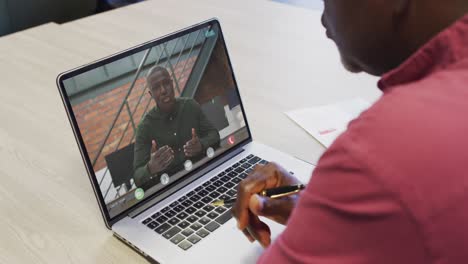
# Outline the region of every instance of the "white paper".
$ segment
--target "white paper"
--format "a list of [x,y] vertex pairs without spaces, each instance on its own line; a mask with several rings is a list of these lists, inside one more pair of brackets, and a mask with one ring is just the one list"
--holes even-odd
[[286,112],[286,115],[304,129],[324,146],[328,148],[339,135],[346,130],[348,123],[360,115],[360,113],[370,107],[370,103],[360,98],[355,98],[353,99],[328,105],[310,108],[299,109]]

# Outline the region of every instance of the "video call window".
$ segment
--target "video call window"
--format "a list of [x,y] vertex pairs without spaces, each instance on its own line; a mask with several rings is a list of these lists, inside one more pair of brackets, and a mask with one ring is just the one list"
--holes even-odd
[[248,137],[243,114],[227,56],[217,28],[210,26],[142,51],[63,81],[87,151],[103,196],[112,218],[142,198],[135,190],[145,192],[162,189],[166,185],[223,152]]

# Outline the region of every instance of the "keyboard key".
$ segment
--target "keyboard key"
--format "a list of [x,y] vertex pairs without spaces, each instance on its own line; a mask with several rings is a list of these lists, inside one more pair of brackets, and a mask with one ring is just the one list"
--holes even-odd
[[155,219],[162,215],[160,212],[158,212],[154,214],[151,216],[153,219]]
[[152,218],[150,217],[148,218],[146,218],[142,223],[146,225],[147,224],[151,222],[152,220]]
[[178,206],[177,204],[177,206],[173,208],[173,212],[174,211],[178,213],[184,210],[185,208],[185,207],[179,204]]
[[258,157],[255,157],[251,159],[247,162],[253,165],[258,163],[258,162],[262,160]]
[[176,200],[175,202],[171,203],[170,206],[171,208],[175,207],[178,203]]
[[245,163],[240,166],[245,169],[248,169],[252,166],[248,163]]
[[196,209],[194,207],[190,207],[188,208],[184,211],[188,214],[194,214],[192,213],[196,212]]
[[168,218],[171,218],[175,216],[176,214],[176,212],[175,212],[171,210],[171,211],[166,212],[165,216]]
[[198,192],[202,190],[204,188],[201,186],[197,186],[199,187],[195,188],[195,192]]
[[230,167],[226,169],[225,172],[227,173],[232,171],[234,169]]
[[232,197],[235,196],[236,196],[237,192],[235,190],[232,189],[228,190],[228,192],[226,194]]
[[186,239],[189,241],[193,244],[195,244],[201,240],[201,238],[196,235],[193,235],[188,238]]
[[239,173],[241,173],[245,171],[245,169],[238,167],[240,168],[236,168],[234,171],[234,172]]
[[226,200],[230,198],[231,198],[231,197],[225,194],[222,195],[217,198],[220,200]]
[[202,216],[206,215],[206,212],[202,210],[199,210],[194,214],[199,217],[204,217]]
[[188,228],[183,231],[182,232],[183,235],[187,237],[193,234],[194,232],[192,229]]
[[171,224],[171,225],[175,225],[181,221],[177,218],[175,217],[172,218],[167,221],[167,222]]
[[228,189],[222,186],[220,187],[216,190],[216,191],[222,194],[223,193],[225,193]]
[[235,184],[231,182],[228,182],[223,185],[227,188],[231,188],[235,187]]
[[224,172],[219,173],[218,176],[221,177],[225,175],[227,173],[223,171]]
[[219,216],[218,214],[214,212],[211,212],[207,214],[208,217],[212,219],[214,219]]
[[161,225],[155,229],[154,230],[159,234],[161,234],[166,231],[172,226],[167,223],[165,223]]
[[195,202],[197,203],[193,204],[194,207],[198,209],[202,208],[205,204],[201,202]]
[[253,170],[253,168],[251,168],[245,171],[247,172],[245,173],[250,174]]
[[197,235],[203,238],[209,235],[209,232],[204,229],[200,229],[200,230],[196,232]]
[[188,197],[190,197],[195,194],[195,191],[191,191],[185,195]]
[[181,229],[177,227],[172,227],[172,228],[163,234],[163,237],[167,238],[165,239],[169,239],[171,238],[175,235],[181,231]]
[[200,223],[203,225],[205,225],[209,223],[210,221],[211,220],[205,217],[204,217],[200,219],[199,222]]
[[206,205],[203,209],[204,211],[209,212],[215,208],[211,205]]
[[236,184],[240,183],[240,182],[243,180],[238,177],[236,177],[231,180],[231,181]]
[[177,245],[179,243],[185,239],[185,237],[180,234],[178,234],[174,236],[170,241],[175,244]]
[[196,231],[200,229],[201,227],[202,229],[202,225],[198,223],[194,223],[189,227],[192,229]]
[[220,224],[224,224],[225,223],[230,219],[233,217],[231,212],[229,211],[227,211],[221,215],[217,218],[214,220]]
[[197,221],[198,219],[196,216],[192,215],[188,217],[187,216],[186,220],[191,223],[193,223]]
[[181,228],[185,228],[189,226],[190,225],[187,221],[183,221],[181,222],[177,225]]
[[183,241],[182,242],[177,245],[184,250],[188,250],[192,245],[191,243],[185,240]]
[[238,162],[234,164],[233,163],[232,167],[236,168],[240,166],[240,163]]
[[205,230],[206,229],[211,232],[212,232],[218,228],[219,228],[220,225],[217,223],[213,221],[214,222],[211,222],[205,226]]
[[158,221],[156,222],[163,223],[168,220],[168,218],[164,216],[161,216],[155,220]]
[[250,159],[254,157],[254,155],[252,154],[249,155],[245,158]]
[[158,223],[154,221],[151,222],[146,225],[151,229],[153,229],[157,227],[158,225]]
[[232,178],[237,176],[239,174],[236,172],[231,172],[227,174],[229,175],[228,176]]
[[205,182],[201,185],[204,187],[205,187],[211,184],[208,180],[207,182]]
[[179,204],[180,203],[186,200],[187,198],[188,197],[184,196],[178,199]]
[[181,219],[182,220],[184,220],[187,216],[188,218],[188,214],[184,212],[182,212],[178,214],[177,217]]
[[208,196],[208,197],[201,198],[203,199],[201,201],[206,204],[212,203],[211,202],[213,199],[212,198]]
[[268,164],[268,161],[262,159],[262,160],[258,163],[263,165]]
[[223,213],[226,211],[226,208],[222,207],[217,207],[215,210],[215,212],[222,214]]
[[219,180],[218,180],[214,182],[213,181],[213,185],[217,187],[219,187],[223,185],[223,182]]
[[244,179],[247,177],[247,173],[242,173],[238,175],[239,178]]
[[203,190],[200,191],[196,194],[201,197],[206,197],[204,196],[208,195],[208,192],[209,191]]
[[196,202],[200,200],[201,198],[201,197],[195,194],[191,197],[190,196],[190,200],[193,202]]
[[161,212],[162,213],[164,214],[165,213],[169,211],[170,209],[170,207],[166,207],[162,209]]
[[186,207],[188,207],[193,203],[191,201],[187,200],[183,202],[182,201],[182,205]]
[[210,193],[209,196],[214,199],[215,199],[221,194],[215,191],[214,191]]
[[215,186],[211,185],[207,186],[205,189],[209,192],[211,192],[215,190],[217,188]]
[[226,176],[223,176],[220,180],[224,182],[226,182],[230,180],[230,177]]
[[245,158],[239,161],[240,163],[244,163],[248,160]]

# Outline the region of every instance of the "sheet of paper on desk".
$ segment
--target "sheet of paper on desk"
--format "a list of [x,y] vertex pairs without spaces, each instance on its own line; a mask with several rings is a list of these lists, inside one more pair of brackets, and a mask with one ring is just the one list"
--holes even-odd
[[341,133],[345,131],[349,122],[359,116],[360,113],[370,107],[371,104],[361,98],[355,98],[353,99],[323,106],[308,108],[293,110],[286,113],[291,119],[304,129],[323,145],[328,148]]

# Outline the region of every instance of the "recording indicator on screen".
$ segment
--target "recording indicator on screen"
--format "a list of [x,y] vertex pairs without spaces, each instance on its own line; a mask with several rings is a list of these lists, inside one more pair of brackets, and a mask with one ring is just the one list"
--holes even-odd
[[207,37],[207,38],[215,36],[216,34],[214,30],[208,30],[207,32],[206,30],[205,37]]

